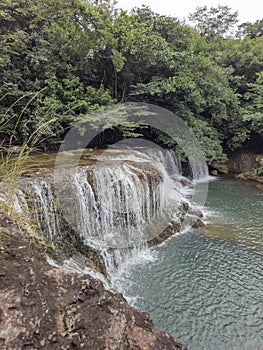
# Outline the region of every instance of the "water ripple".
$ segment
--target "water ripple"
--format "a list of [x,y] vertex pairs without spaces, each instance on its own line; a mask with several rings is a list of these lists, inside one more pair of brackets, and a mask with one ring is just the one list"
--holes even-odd
[[245,189],[235,184],[231,190],[219,181],[212,184],[212,192],[208,200],[208,204],[211,209],[211,213],[216,212],[221,214],[208,219],[217,225],[223,231],[218,234],[202,234],[195,232],[189,232],[179,236],[173,241],[157,249],[160,258],[150,265],[137,266],[129,277],[130,281],[125,291],[127,295],[140,295],[135,304],[138,307],[147,310],[155,321],[156,326],[167,331],[186,342],[190,350],[236,350],[263,350],[263,273],[262,269],[263,263],[262,235],[263,217],[259,202],[255,203],[255,198],[262,199],[261,195],[256,198],[252,188]]

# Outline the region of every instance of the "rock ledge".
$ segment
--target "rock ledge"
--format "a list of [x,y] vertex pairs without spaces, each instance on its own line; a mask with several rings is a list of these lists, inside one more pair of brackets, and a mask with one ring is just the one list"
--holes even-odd
[[55,349],[124,350],[187,350],[186,345],[164,332],[155,329],[149,315],[130,306],[121,294],[106,289],[100,281],[96,280],[90,276],[50,266],[46,259],[45,247],[23,233],[16,224],[8,220],[4,214],[0,212],[1,231],[0,250],[0,349],[33,349]]

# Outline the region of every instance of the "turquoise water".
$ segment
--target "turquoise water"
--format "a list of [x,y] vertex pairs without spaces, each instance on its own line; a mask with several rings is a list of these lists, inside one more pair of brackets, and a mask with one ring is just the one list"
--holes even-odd
[[190,350],[223,350],[248,349],[263,350],[263,195],[263,191],[249,184],[226,180],[217,180],[210,183],[206,204],[208,225],[203,232],[191,231],[179,235],[163,245],[153,249],[149,254],[155,258],[135,264],[123,273],[122,291],[129,299],[134,301],[136,307],[149,312],[156,326],[183,340]]

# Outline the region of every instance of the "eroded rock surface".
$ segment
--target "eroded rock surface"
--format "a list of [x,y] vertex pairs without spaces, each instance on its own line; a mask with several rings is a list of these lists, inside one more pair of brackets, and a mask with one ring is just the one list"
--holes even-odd
[[258,168],[263,166],[263,155],[248,151],[244,150],[234,152],[230,159],[227,163],[228,166],[230,171],[236,174],[245,173],[250,171],[253,169]]
[[50,266],[46,260],[45,247],[22,232],[17,225],[9,221],[4,214],[0,212],[1,231],[0,272],[0,349],[59,349],[120,350],[124,349],[139,350],[187,350],[184,344],[163,332],[155,329],[149,315],[133,308],[128,304],[121,294],[106,289],[100,281],[94,279],[90,276]]

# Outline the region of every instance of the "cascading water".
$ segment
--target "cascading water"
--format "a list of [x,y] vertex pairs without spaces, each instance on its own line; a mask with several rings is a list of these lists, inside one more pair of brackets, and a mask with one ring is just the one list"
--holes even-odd
[[[187,201],[183,195],[180,179],[181,169],[178,161],[173,151],[169,150],[144,148],[136,150],[112,150],[104,152],[93,165],[79,167],[67,173],[61,168],[61,181],[59,189],[55,189],[49,176],[40,178],[29,179],[28,183],[23,189],[24,196],[23,200],[33,212],[34,218],[46,238],[53,244],[64,237],[65,223],[78,235],[84,244],[98,250],[103,259],[109,276],[113,275],[116,268],[145,248],[152,239],[165,229],[171,220],[177,220],[180,215],[180,204]],[[20,190],[18,201],[23,197]]]
[[51,185],[47,182],[43,180],[38,181],[33,181],[31,184],[31,188],[34,198],[37,198],[37,200],[33,202],[34,208],[33,212],[35,217],[36,222],[37,222],[39,227],[44,228],[45,236],[52,245],[55,239],[59,239],[61,237],[61,233],[59,229],[59,220],[58,222],[59,217],[57,212],[56,203],[55,197],[53,195]]

